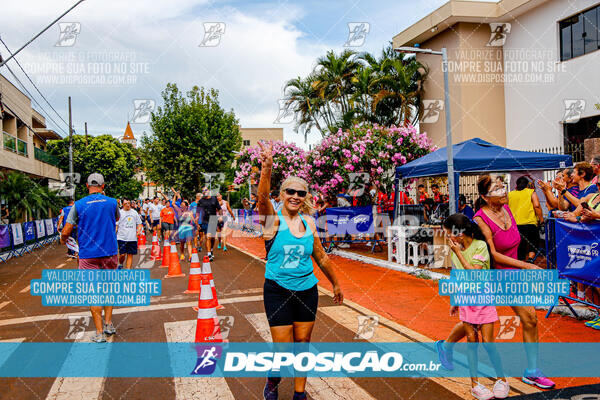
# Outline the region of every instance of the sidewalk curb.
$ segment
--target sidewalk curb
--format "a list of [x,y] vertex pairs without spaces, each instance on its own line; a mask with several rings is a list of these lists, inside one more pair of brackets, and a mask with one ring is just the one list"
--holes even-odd
[[[330,253],[332,254],[353,260],[362,262],[384,268],[406,273],[421,279],[428,279],[437,281],[441,279],[450,279],[449,275],[423,269],[407,265],[398,264],[388,261],[373,258],[342,250],[335,249]],[[596,313],[586,307],[580,307],[574,306],[576,311],[580,317],[579,320],[590,320],[596,317]],[[552,314],[557,314],[570,317],[576,319],[569,310],[567,306],[561,305],[556,305],[553,309]],[[537,310],[543,310],[547,311],[549,309],[548,305],[543,307],[536,307]]]
[[392,262],[373,258],[342,250],[335,249],[330,253],[332,254],[347,258],[352,260],[359,261],[369,264],[405,273],[424,279],[438,280],[443,279],[450,279],[449,275],[444,274],[412,266],[394,263]]

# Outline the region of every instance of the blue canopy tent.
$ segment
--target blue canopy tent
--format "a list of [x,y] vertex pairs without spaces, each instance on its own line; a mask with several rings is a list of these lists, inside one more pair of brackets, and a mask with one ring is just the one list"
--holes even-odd
[[[503,172],[549,170],[564,168],[572,166],[572,156],[514,150],[495,145],[479,138],[475,138],[453,145],[453,157],[455,176],[455,194],[459,195],[459,174],[473,174],[489,172]],[[398,203],[399,179],[447,175],[447,155],[446,148],[441,148],[429,154],[396,168],[395,181],[395,216]]]

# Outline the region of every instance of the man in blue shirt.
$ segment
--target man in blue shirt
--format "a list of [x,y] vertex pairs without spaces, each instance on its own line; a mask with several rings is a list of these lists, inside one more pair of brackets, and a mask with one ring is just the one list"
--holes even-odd
[[[89,195],[75,202],[68,215],[65,226],[61,233],[61,243],[65,244],[73,230],[73,226],[77,225],[77,236],[79,247],[79,269],[116,269],[118,265],[118,249],[116,235],[116,222],[119,218],[119,211],[116,199],[111,198],[103,195],[104,185],[104,177],[98,173],[92,173],[87,180]],[[90,307],[97,333],[91,339],[95,342],[106,342],[105,334],[111,335],[117,332],[112,323],[112,306],[92,306]],[[102,314],[103,308],[105,321],[103,325]]]

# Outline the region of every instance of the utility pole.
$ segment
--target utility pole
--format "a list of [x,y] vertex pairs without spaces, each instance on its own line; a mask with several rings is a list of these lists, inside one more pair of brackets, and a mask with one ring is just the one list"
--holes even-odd
[[[74,185],[73,180],[73,156],[72,135],[73,131],[72,124],[71,100],[71,99],[70,95],[68,98],[69,126],[69,178],[71,182],[71,185],[75,186]],[[72,195],[72,200],[74,200],[75,196],[74,189]]]
[[85,136],[85,138],[86,148],[88,144],[88,135],[87,126],[87,122],[84,122]]

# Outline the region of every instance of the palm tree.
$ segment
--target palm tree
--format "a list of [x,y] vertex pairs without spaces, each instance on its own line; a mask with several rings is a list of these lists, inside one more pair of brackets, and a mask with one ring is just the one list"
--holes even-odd
[[48,216],[48,209],[57,212],[65,201],[58,197],[55,192],[51,191],[46,187],[38,184],[25,174],[18,171],[0,172],[0,196],[5,202],[9,210],[9,218],[10,222],[25,221],[33,217],[36,210],[40,210],[43,216]]

